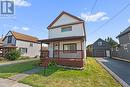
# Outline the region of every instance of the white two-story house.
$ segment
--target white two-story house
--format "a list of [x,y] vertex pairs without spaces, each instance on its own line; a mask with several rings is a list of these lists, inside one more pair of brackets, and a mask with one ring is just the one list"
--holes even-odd
[[11,50],[12,49],[19,49],[21,52],[22,56],[26,56],[33,57],[40,56],[40,44],[38,42],[38,38],[31,36],[16,32],[12,31],[9,31],[6,35],[3,40],[3,54],[5,54]]
[[47,58],[51,60],[55,60],[58,64],[63,65],[75,67],[83,67],[85,58],[86,58],[86,38],[85,27],[84,20],[81,19],[66,12],[62,12],[47,28],[48,28],[48,39],[40,40],[41,44],[43,43],[48,44],[48,53],[46,52],[41,52],[41,58],[43,59],[47,59]]

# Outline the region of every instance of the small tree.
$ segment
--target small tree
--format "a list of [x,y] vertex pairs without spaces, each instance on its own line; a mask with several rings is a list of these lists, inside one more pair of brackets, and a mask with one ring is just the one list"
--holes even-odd
[[6,59],[13,61],[11,60],[15,60],[18,59],[21,55],[20,51],[18,50],[11,50],[10,52],[6,53],[5,58],[8,58]]
[[104,40],[109,43],[111,47],[113,47],[118,44],[117,42],[110,37],[109,37],[106,39]]

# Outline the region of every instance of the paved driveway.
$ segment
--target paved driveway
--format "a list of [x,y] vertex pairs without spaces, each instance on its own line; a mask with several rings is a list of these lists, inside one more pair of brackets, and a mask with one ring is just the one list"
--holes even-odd
[[100,59],[96,58],[106,66],[117,75],[129,85],[130,85],[130,63],[118,60],[117,60],[110,58],[106,58],[102,59],[98,58]]

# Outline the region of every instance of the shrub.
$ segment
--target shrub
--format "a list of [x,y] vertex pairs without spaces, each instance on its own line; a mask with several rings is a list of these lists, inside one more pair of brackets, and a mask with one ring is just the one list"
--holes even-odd
[[49,66],[57,66],[57,63],[55,61],[51,61],[49,64]]
[[21,55],[20,51],[18,50],[11,50],[10,52],[6,53],[5,58],[8,58],[6,59],[13,61],[11,60],[15,60],[18,59]]

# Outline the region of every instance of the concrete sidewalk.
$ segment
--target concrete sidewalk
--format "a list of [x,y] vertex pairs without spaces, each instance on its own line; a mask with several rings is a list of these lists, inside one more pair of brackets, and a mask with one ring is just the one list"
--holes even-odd
[[39,58],[33,58],[33,59],[21,60],[12,61],[4,63],[0,63],[0,66],[5,66],[13,64],[21,63],[31,61],[35,60],[39,60]]
[[25,84],[19,83],[16,81],[11,80],[7,79],[4,79],[0,78],[0,87],[33,87]]
[[9,77],[9,79],[14,81],[18,81],[25,78],[30,75],[35,73],[40,72],[38,71],[45,69],[42,67],[38,67],[36,68],[35,68],[31,70],[29,70],[24,72],[11,77]]

